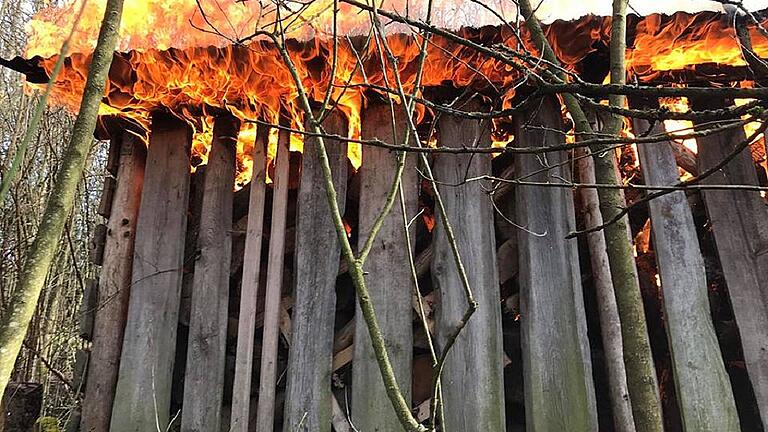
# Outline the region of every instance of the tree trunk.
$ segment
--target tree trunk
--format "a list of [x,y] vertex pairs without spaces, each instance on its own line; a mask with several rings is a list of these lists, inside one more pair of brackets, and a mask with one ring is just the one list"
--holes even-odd
[[[603,229],[620,318],[624,348],[624,357],[627,373],[627,380],[636,428],[641,432],[663,432],[663,423],[660,395],[652,356],[643,306],[631,242],[628,237],[628,218],[625,216],[615,220],[626,203],[620,189],[602,188],[598,190],[601,214],[604,221],[614,221]],[[622,83],[625,78],[624,56],[625,48],[626,0],[614,0],[614,8],[612,34],[617,33],[618,37],[612,35],[611,58],[611,82]],[[520,7],[536,46],[546,60],[558,66],[559,61],[546,38],[529,0],[519,0]],[[595,166],[595,179],[598,184],[617,185],[614,151],[595,144],[591,149]],[[575,123],[575,130],[585,138],[591,138],[595,135],[579,102],[573,95],[563,94],[563,100]],[[621,121],[616,122],[604,132],[614,135],[620,131]],[[562,83],[566,76],[560,71],[551,71],[554,78]],[[617,105],[617,98],[611,98],[611,105]]]
[[73,206],[77,187],[80,181],[91,146],[99,108],[105,89],[107,78],[118,36],[118,31],[122,14],[123,0],[108,0],[97,43],[92,59],[78,116],[75,122],[70,142],[65,152],[37,234],[29,250],[15,291],[9,302],[8,312],[0,320],[0,394],[4,391],[9,379],[35,309],[68,216]]
[[[621,331],[621,325],[609,264],[604,234],[599,231],[588,234],[587,239],[590,255],[590,260],[598,307],[598,311],[609,389],[608,388],[614,427],[617,432],[634,432],[635,428],[625,369]],[[597,189],[583,188],[578,191],[580,195],[585,228],[599,226],[603,221],[599,208]],[[588,151],[583,148],[577,151],[576,169],[578,173],[578,181],[582,183],[595,183],[594,172],[594,164],[591,157],[584,157]]]

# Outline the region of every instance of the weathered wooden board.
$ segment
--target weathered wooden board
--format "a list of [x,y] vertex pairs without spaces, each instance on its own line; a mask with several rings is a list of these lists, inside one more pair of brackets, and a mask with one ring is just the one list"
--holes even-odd
[[82,408],[81,430],[85,432],[97,432],[109,430],[120,361],[130,293],[134,242],[144,177],[146,147],[135,135],[125,132],[122,137],[120,147],[112,147],[118,153],[117,179],[108,226],[107,237],[98,284],[98,303],[95,311],[92,350],[86,390]]
[[213,130],[213,138],[204,179],[203,198],[198,238],[191,304],[190,323],[184,389],[181,429],[185,432],[219,431],[224,388],[224,380],[229,293],[229,273],[231,254],[232,205],[236,163],[236,143],[240,123],[235,117],[227,116],[216,117]]
[[116,185],[116,179],[112,177],[105,177],[104,184],[99,204],[97,209],[97,213],[105,218],[109,219],[111,212],[111,207],[114,200],[114,196]]
[[[724,366],[710,311],[705,270],[692,214],[684,191],[676,191],[650,201],[651,222],[655,255],[663,294],[664,321],[670,350],[679,406],[684,429],[691,431],[735,431],[740,430],[738,417],[729,379]],[[673,150],[668,142],[638,146],[638,150],[645,183],[649,185],[672,186],[680,180]],[[652,133],[664,133],[663,129],[658,125]]]
[[272,432],[274,428],[274,419],[277,372],[277,355],[279,332],[280,305],[283,279],[285,234],[289,176],[289,152],[288,147],[290,139],[288,132],[281,131],[277,150],[271,223],[265,298],[264,322],[262,344],[259,393],[256,432]]
[[231,432],[248,432],[250,415],[254,341],[256,326],[257,304],[261,261],[266,183],[266,131],[259,129],[253,151],[253,176],[251,181],[243,267],[237,346],[231,420]]
[[95,226],[93,236],[89,243],[89,258],[92,264],[102,265],[103,263],[104,252],[107,234],[107,226],[104,224],[99,224]]
[[[501,328],[500,294],[496,264],[492,203],[477,181],[453,187],[468,177],[491,174],[491,159],[488,155],[450,154],[435,155],[433,174],[438,181],[449,185],[439,186],[448,219],[455,233],[456,241],[478,308],[460,335],[447,358],[442,380],[446,426],[447,430],[471,432],[478,431],[505,431],[503,368],[503,350]],[[436,340],[439,350],[445,347],[448,336],[454,332],[467,308],[467,301],[441,215],[438,211],[433,236],[432,279],[439,298],[436,314]],[[461,148],[467,146],[489,147],[490,143],[489,127],[485,122],[442,116],[438,125],[440,145],[450,147]],[[465,109],[480,110],[476,105]]]
[[191,144],[191,131],[187,124],[177,119],[156,114],[153,119],[139,214],[136,229],[130,301],[110,431],[115,432],[144,432],[158,429],[165,430],[169,422],[170,397],[177,331],[189,188],[189,151]]
[[[333,352],[334,319],[336,302],[335,283],[339,268],[340,247],[325,192],[316,138],[308,138],[304,147],[301,182],[299,187],[294,274],[295,284],[295,302],[293,312],[293,332],[288,364],[285,408],[284,413],[284,430],[318,432],[330,432],[332,412],[331,397],[331,364]],[[347,143],[334,140],[324,140],[329,161],[333,174],[339,208],[344,211],[347,177]],[[327,133],[346,136],[347,125],[340,112],[332,112],[322,124]]]
[[[515,191],[515,222],[525,228],[518,231],[520,297],[525,401],[527,430],[535,432],[564,430],[585,431],[597,430],[595,399],[592,377],[576,240],[565,240],[566,236],[574,227],[572,192],[567,188],[520,186]],[[532,112],[516,121],[515,137],[521,147],[544,147],[564,144],[564,136],[556,131],[563,129],[560,107],[556,100],[547,98]],[[563,151],[536,155],[520,155],[515,159],[515,173],[523,176],[561,162],[567,157]],[[559,178],[569,178],[567,167],[558,167],[526,178],[531,181],[546,182],[563,182]]]
[[[413,335],[411,299],[415,289],[408,256],[413,253],[413,244],[407,245],[401,201],[397,198],[383,223],[364,266],[366,282],[396,378],[406,400],[410,403]],[[361,430],[399,432],[402,427],[387,395],[363,315],[358,305],[355,315],[356,326],[354,350],[352,389],[352,416],[354,425]],[[359,211],[359,228],[358,251],[362,249],[375,222],[384,207],[395,176],[398,155],[385,149],[367,146],[363,150],[364,163],[359,172],[361,179]],[[403,106],[378,104],[369,106],[362,114],[362,135],[364,139],[377,139],[390,144],[404,144],[408,129]],[[416,215],[418,195],[418,174],[415,168],[416,155],[411,154],[406,157],[407,164],[402,177],[403,196],[408,220]],[[415,230],[411,229],[411,239],[415,238]],[[416,145],[412,136],[409,144]]]
[[[736,320],[741,338],[746,366],[754,391],[763,424],[768,429],[768,277],[768,210],[758,192],[730,190],[710,190],[702,192],[714,234],[719,256]],[[718,163],[746,138],[744,131],[738,128],[698,139],[698,163],[700,173]],[[749,151],[745,150],[723,168],[704,180],[703,184],[758,184],[754,166]],[[692,101],[698,109],[712,108],[713,104]]]
[[85,284],[84,290],[81,303],[79,310],[79,336],[86,341],[93,341],[93,335],[96,311],[98,307],[98,282],[93,279],[88,279]]

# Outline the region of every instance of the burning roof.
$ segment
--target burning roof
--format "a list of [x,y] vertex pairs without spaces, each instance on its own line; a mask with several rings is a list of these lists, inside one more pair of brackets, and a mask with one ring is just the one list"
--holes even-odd
[[[124,4],[124,13],[121,25],[119,51],[217,46],[223,46],[252,34],[257,30],[271,30],[278,16],[273,2],[216,0],[127,0]],[[79,10],[83,8],[83,17],[71,41],[71,52],[90,52],[94,46],[106,0],[71,0],[63,7],[54,7],[41,10],[28,25],[29,42],[27,55],[48,57],[58,53],[62,42],[66,39]],[[485,0],[481,2],[447,0],[434,3],[430,18],[431,23],[440,28],[455,30],[465,27],[497,26],[505,22],[518,22],[520,18],[514,2],[510,0]],[[287,37],[304,40],[331,35],[333,27],[333,2],[329,0],[304,1],[289,0],[282,2],[281,16],[284,20]],[[611,3],[601,0],[585,0],[578,2],[566,0],[546,0],[537,5],[537,15],[546,22],[558,20],[574,20],[588,15],[611,16]],[[703,11],[724,12],[721,2],[706,0],[683,0],[657,1],[632,2],[630,11],[641,16],[682,12],[693,13]],[[339,2],[338,33],[345,35],[365,35],[370,29],[369,16],[348,3]],[[381,9],[395,12],[409,18],[424,20],[427,15],[427,0],[385,0],[378,3]],[[768,0],[747,0],[742,3],[752,11],[768,7]],[[407,27],[382,19],[391,33],[409,32]]]
[[[250,151],[255,131],[254,118],[276,123],[281,112],[289,114],[296,128],[302,129],[301,114],[296,101],[297,91],[287,68],[272,42],[252,37],[254,29],[274,27],[277,16],[271,2],[223,2],[216,0],[128,0],[125,5],[120,52],[114,60],[101,113],[129,119],[145,129],[152,111],[164,108],[189,121],[197,131],[193,151],[200,163],[205,161],[210,137],[213,111],[223,109],[246,121],[239,140],[240,181],[246,181],[250,172]],[[322,100],[329,87],[333,98],[350,120],[350,136],[358,136],[360,112],[370,91],[382,93],[393,87],[395,70],[381,55],[380,46],[365,36],[371,28],[369,15],[341,1],[338,22],[340,38],[334,43],[332,2],[318,1],[280,16],[288,37],[287,47],[305,86],[316,100]],[[742,53],[729,15],[717,12],[677,13],[670,15],[630,16],[627,55],[629,73],[645,83],[671,71],[684,70],[695,71],[703,64],[743,66]],[[483,55],[469,47],[434,35],[428,46],[423,81],[425,87],[469,87],[508,106],[524,76],[509,65]],[[588,15],[572,21],[556,20],[547,25],[546,33],[563,64],[588,80],[601,82],[607,74],[607,49],[610,33],[610,17]],[[90,0],[85,6],[79,29],[71,43],[71,55],[57,81],[52,101],[76,111],[89,65],[88,54],[97,32],[104,0]],[[475,13],[479,23],[497,24],[454,30],[461,37],[484,46],[503,46],[511,52],[535,52],[524,28],[511,25],[498,25],[499,19],[474,2],[463,2],[441,8],[434,21],[455,29],[459,17]],[[63,9],[45,9],[29,26],[28,56],[39,55],[35,60],[46,71],[52,70],[56,54],[71,25],[60,20],[71,21],[83,3],[78,0]],[[396,71],[407,93],[415,84],[421,38],[414,30],[403,26],[388,30],[388,44],[398,61]],[[387,0],[383,9],[400,11],[403,15],[420,16],[415,3],[398,0]],[[752,28],[754,50],[761,56],[768,56],[768,39]],[[515,18],[507,2],[496,0],[501,16]],[[714,2],[667,2],[675,6],[711,6]],[[360,164],[359,149],[351,145],[351,161]],[[292,148],[300,150],[301,140],[295,135]],[[429,109],[420,105],[420,117]],[[584,8],[596,2],[584,2]]]

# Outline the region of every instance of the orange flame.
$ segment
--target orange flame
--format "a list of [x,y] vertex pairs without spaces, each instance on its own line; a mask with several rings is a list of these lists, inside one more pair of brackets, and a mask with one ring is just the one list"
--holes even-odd
[[[243,126],[238,139],[238,183],[248,182],[252,168],[250,154],[255,134],[254,119],[276,123],[280,113],[288,113],[294,129],[302,131],[304,121],[292,75],[277,49],[263,38],[253,38],[245,45],[231,43],[260,30],[273,30],[278,13],[272,3],[210,0],[126,0],[118,50],[112,67],[101,114],[131,119],[147,130],[152,111],[166,109],[189,122],[196,131],[192,151],[195,165],[206,161],[212,126],[212,113],[225,109],[241,119]],[[279,10],[287,37],[286,48],[309,98],[322,102],[327,91],[349,121],[349,137],[360,137],[360,113],[366,103],[365,93],[372,85],[393,88],[397,72],[406,93],[412,92],[417,78],[421,38],[402,27],[387,36],[387,43],[398,60],[396,70],[380,52],[381,43],[367,43],[364,36],[370,29],[369,15],[342,3],[337,20],[343,37],[337,39],[336,70],[332,69],[334,45],[331,31],[334,13],[331,0],[289,2]],[[679,13],[669,17],[650,16],[636,23],[634,43],[628,50],[629,71],[644,78],[650,72],[686,67],[699,63],[742,64],[740,50],[726,21],[713,13],[692,15]],[[511,88],[521,75],[513,68],[439,36],[431,37],[421,83],[425,86],[452,85],[502,93],[505,107],[515,94]],[[88,0],[80,27],[70,44],[73,53],[59,77],[51,101],[77,111],[95,41],[106,0]],[[546,28],[547,35],[561,61],[574,67],[600,44],[608,43],[610,18],[588,16],[575,22],[555,21]],[[75,0],[64,8],[44,9],[29,23],[27,56],[53,56],[70,29],[72,16],[85,0]],[[464,28],[457,33],[486,47],[502,43],[519,50],[517,39],[507,27],[485,27],[478,29]],[[405,10],[409,0],[385,0],[380,7],[390,10]],[[755,32],[754,43],[757,54],[768,55],[768,41]],[[362,163],[359,145],[349,145],[349,157],[356,168]],[[303,144],[300,134],[292,134],[291,149],[300,152]],[[495,145],[505,145],[511,137],[494,135]],[[41,63],[50,72],[56,58],[49,57]],[[531,48],[526,30],[521,30],[525,46]],[[449,22],[451,14],[442,10],[442,22]],[[272,138],[270,148],[273,156],[276,140]],[[418,118],[424,118],[423,106]]]

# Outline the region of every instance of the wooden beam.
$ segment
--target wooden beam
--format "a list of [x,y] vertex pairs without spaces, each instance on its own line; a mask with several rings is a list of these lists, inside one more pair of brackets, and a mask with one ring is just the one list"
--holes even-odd
[[[331,368],[334,334],[334,321],[336,302],[335,284],[339,266],[340,248],[325,194],[316,138],[308,138],[305,143],[302,161],[302,173],[298,196],[298,210],[296,230],[295,265],[295,302],[293,312],[293,332],[287,372],[286,403],[284,413],[284,431],[330,432],[332,414],[331,397]],[[344,212],[347,178],[347,143],[335,140],[324,140],[333,174],[339,208]],[[322,125],[326,132],[346,136],[347,124],[340,112],[331,112]]]
[[273,199],[265,299],[264,326],[263,333],[259,393],[256,432],[272,432],[274,428],[274,418],[277,369],[277,356],[279,332],[279,321],[284,261],[284,253],[289,174],[289,133],[285,131],[280,131],[276,160],[275,176],[273,187]]
[[246,233],[239,316],[231,420],[231,432],[248,432],[250,415],[254,342],[261,261],[266,183],[266,156],[267,136],[266,129],[259,128],[253,150],[253,176],[251,181]]
[[[414,242],[407,244],[400,199],[396,199],[376,238],[364,266],[368,288],[395,375],[405,400],[410,403],[411,396],[413,329],[412,295],[415,289],[408,258],[413,252]],[[363,315],[358,306],[355,315],[356,326],[354,350],[352,387],[352,418],[357,429],[369,431],[401,431],[402,427],[388,398]],[[367,146],[363,147],[363,163],[359,172],[361,179],[359,211],[359,231],[358,251],[364,247],[369,233],[380,214],[392,186],[397,164],[397,154],[384,149]],[[394,114],[388,104],[372,104],[362,114],[362,135],[364,139],[378,139],[391,144],[404,144],[408,129],[403,106],[394,106]],[[417,213],[418,187],[418,174],[415,168],[416,155],[408,155],[410,162],[403,173],[402,184],[406,215],[409,220]],[[411,238],[415,240],[415,229],[411,229]]]
[[[531,187],[518,187],[515,191],[515,216],[513,220],[522,227],[518,232],[520,298],[526,423],[529,431],[560,431],[567,424],[569,430],[597,430],[597,418],[579,265],[579,260],[576,240],[565,240],[566,235],[575,229],[572,190],[561,188]],[[520,146],[546,146],[563,145],[565,136],[558,132],[563,129],[560,106],[555,98],[546,98],[533,112],[517,117],[515,135]],[[515,173],[520,176],[539,171],[547,164],[556,166],[567,158],[566,152],[549,152],[545,158],[534,155],[521,155],[515,158]],[[545,182],[554,177],[569,178],[568,166],[555,168],[527,178],[531,181]]]
[[[505,431],[505,425],[500,292],[496,262],[492,204],[478,181],[455,186],[439,186],[448,219],[455,234],[457,246],[478,308],[460,335],[448,356],[443,375],[443,393],[446,429],[458,431]],[[448,336],[454,332],[468,306],[463,287],[440,212],[436,211],[437,217],[433,234],[434,254],[431,267],[434,286],[438,289],[439,306],[436,310],[436,339],[439,350],[445,347]],[[433,172],[437,181],[451,185],[461,183],[465,178],[491,174],[491,157],[486,155],[440,154],[435,156]],[[456,148],[468,146],[489,147],[491,143],[489,127],[485,122],[443,115],[438,123],[440,145]],[[464,109],[482,109],[477,102],[470,102]]]
[[215,119],[212,141],[204,180],[203,195],[191,303],[190,324],[185,377],[181,428],[186,432],[219,431],[223,398],[229,295],[229,271],[231,256],[232,205],[236,163],[236,145],[240,121],[231,115],[222,115]]
[[117,180],[112,203],[102,267],[99,274],[97,306],[95,310],[92,351],[82,412],[81,430],[85,432],[107,431],[109,428],[114,400],[130,295],[134,243],[138,216],[142,193],[146,155],[145,144],[134,135],[124,131],[119,147],[112,147],[117,153]]
[[[676,191],[649,201],[655,256],[661,283],[665,326],[672,360],[678,402],[684,430],[713,431],[740,430],[739,421],[729,379],[725,369],[710,313],[704,264],[690,207],[684,191]],[[637,147],[646,185],[670,186],[680,182],[673,149],[667,142],[651,145],[644,145]],[[656,126],[653,133],[665,133],[661,127]],[[651,127],[645,123],[644,129]]]
[[[713,231],[722,268],[740,335],[747,370],[755,396],[764,428],[768,428],[768,277],[768,210],[758,192],[729,190],[709,190],[702,193]],[[741,127],[698,139],[698,165],[701,172],[720,162],[740,143],[747,139]],[[748,148],[723,168],[704,180],[702,184],[758,184],[754,164]],[[695,109],[708,109],[720,107],[722,103],[692,100]]]
[[187,124],[175,118],[154,114],[139,213],[136,230],[130,301],[110,432],[144,432],[158,429],[164,430],[168,427],[172,374],[175,352],[187,216],[190,170],[189,151],[191,144],[191,130]]

